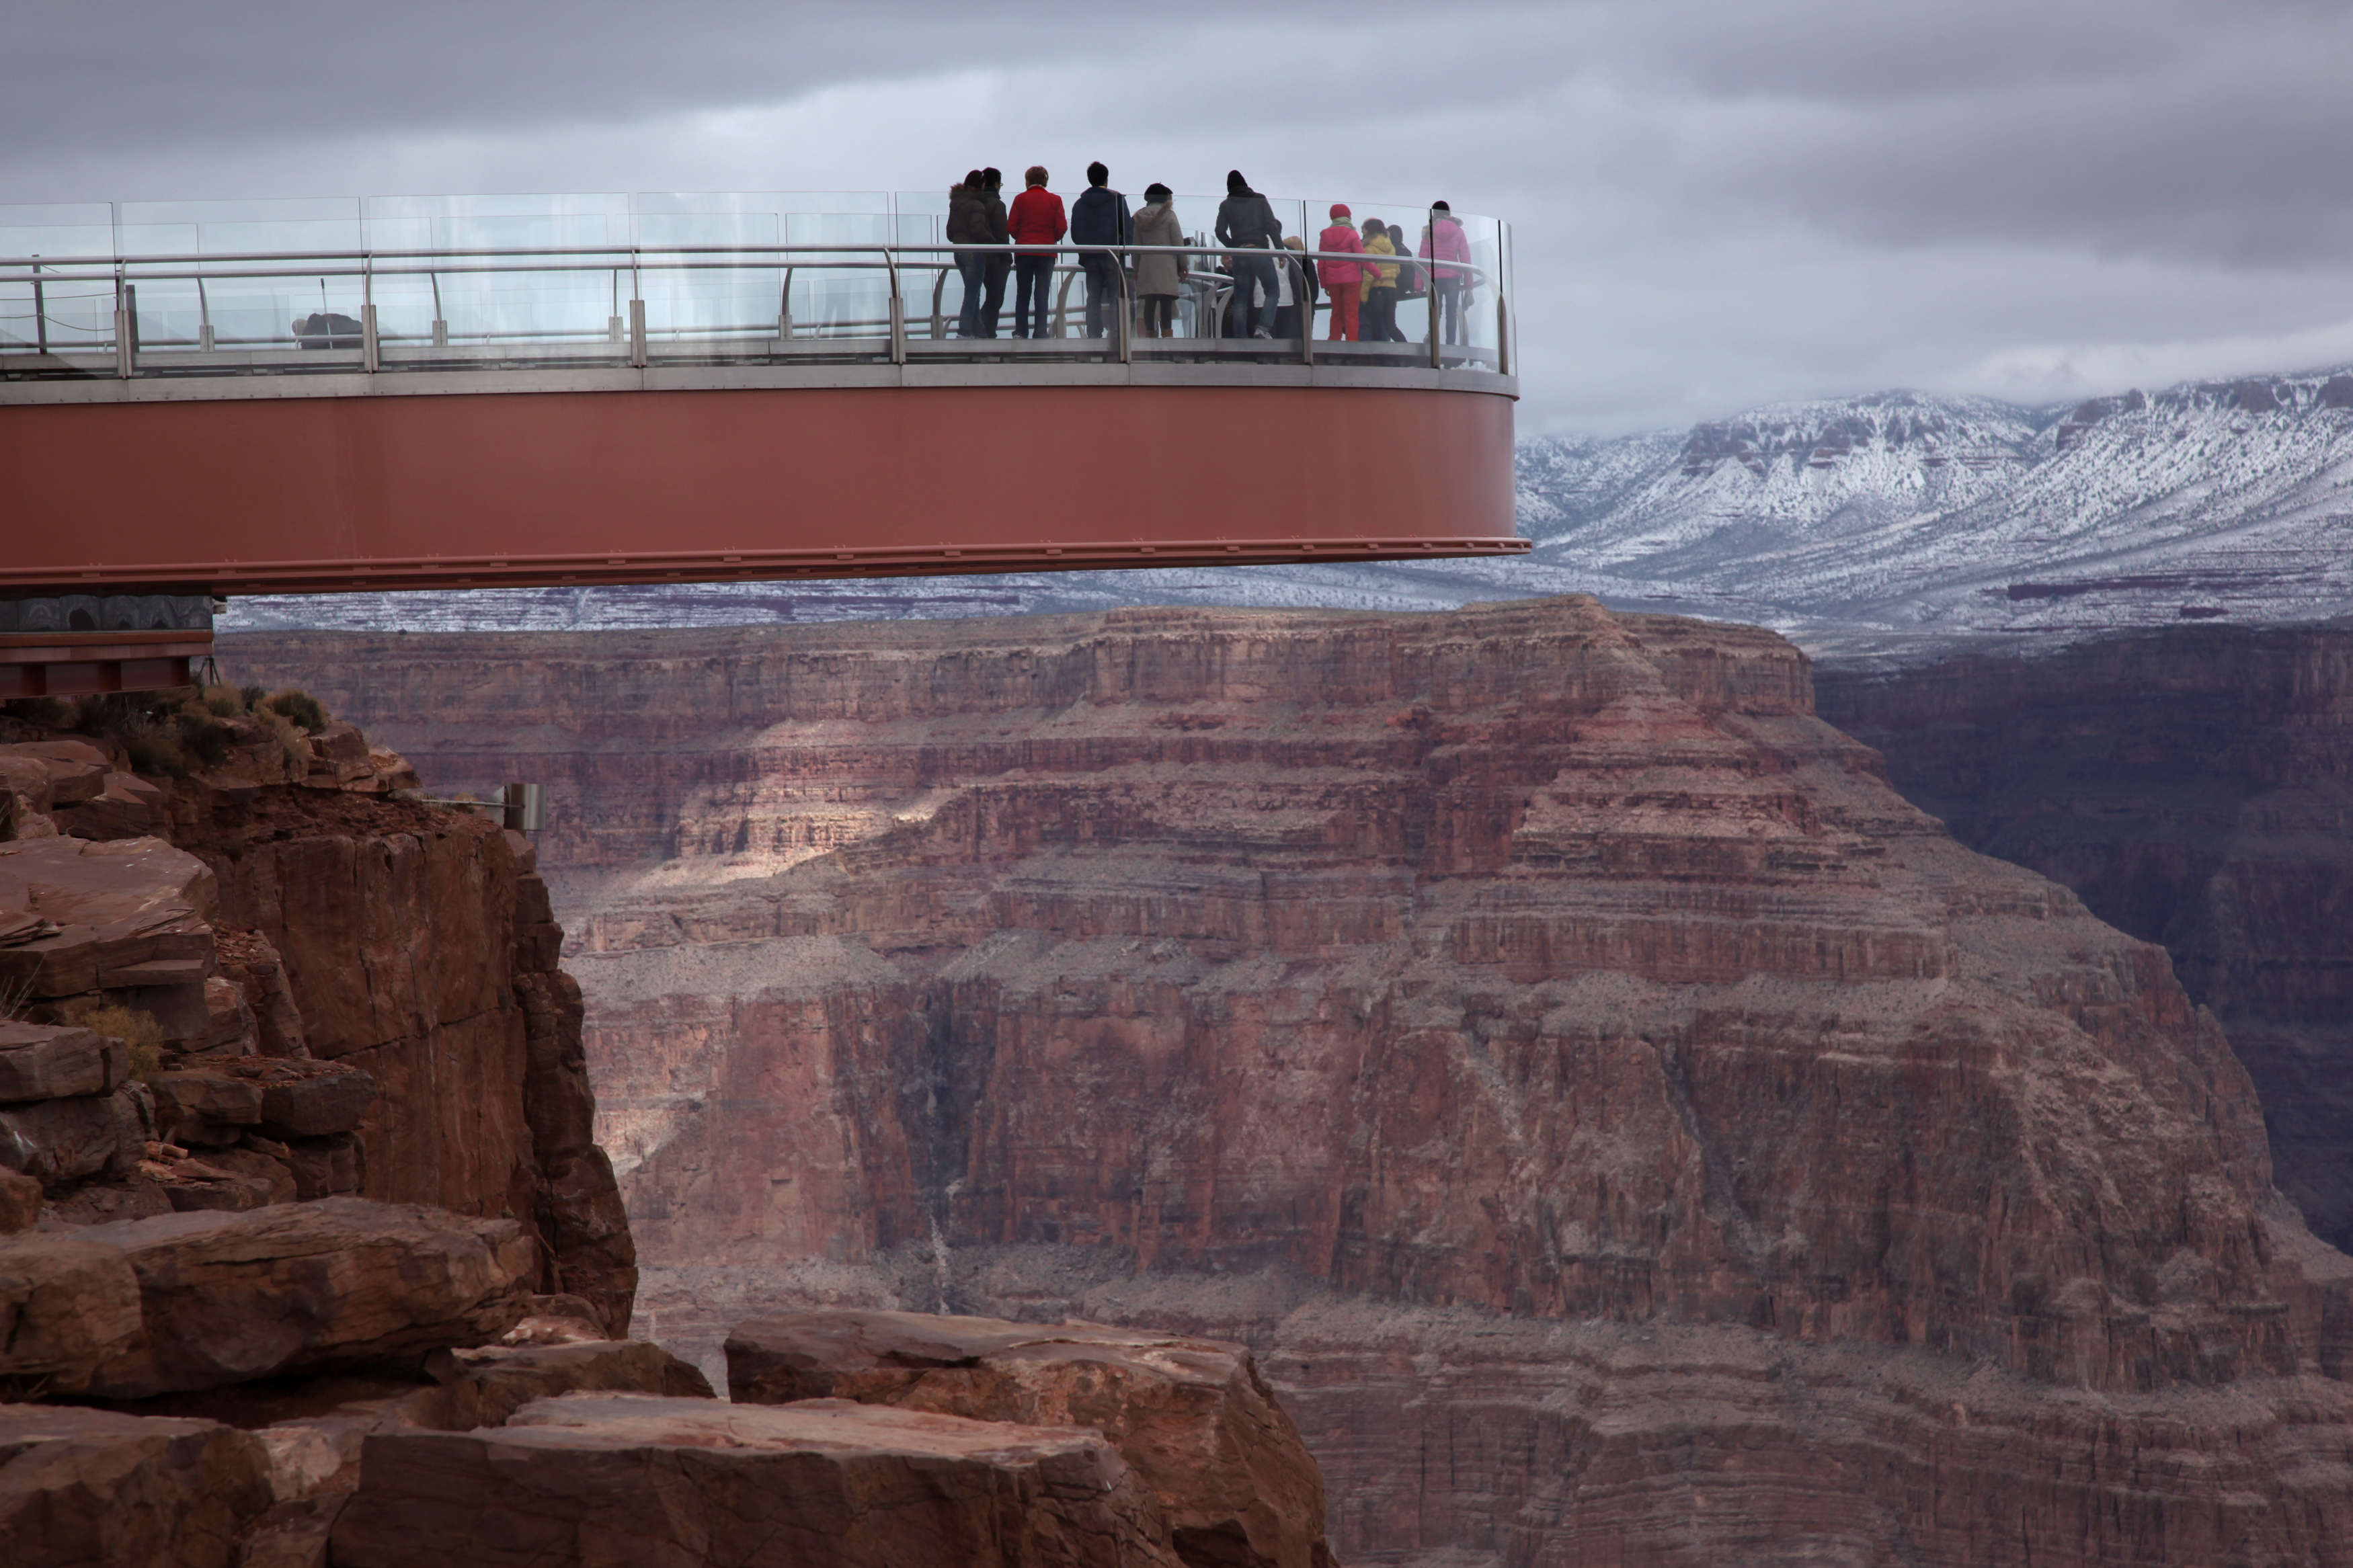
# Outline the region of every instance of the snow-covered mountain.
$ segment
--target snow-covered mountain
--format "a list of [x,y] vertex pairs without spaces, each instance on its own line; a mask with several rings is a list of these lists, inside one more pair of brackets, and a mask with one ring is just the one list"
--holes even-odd
[[1766,623],[1824,655],[1861,658],[1926,653],[1961,640],[2060,639],[2113,627],[2202,617],[2265,623],[2353,614],[2353,374],[2335,372],[2186,385],[2050,410],[1905,392],[1761,408],[1687,432],[1600,439],[1529,438],[1518,449],[1519,523],[1535,548],[1523,560],[1152,571],[871,582],[453,593],[331,597],[241,600],[223,626],[586,627],[999,614],[1174,603],[1420,608],[1573,591],[1595,593],[1614,605]]

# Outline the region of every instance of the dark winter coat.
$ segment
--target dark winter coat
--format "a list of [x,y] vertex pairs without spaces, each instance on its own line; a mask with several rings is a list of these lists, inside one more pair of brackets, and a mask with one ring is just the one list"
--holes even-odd
[[1091,186],[1072,202],[1070,214],[1069,238],[1073,245],[1098,245],[1123,246],[1134,243],[1133,222],[1124,195],[1104,187]]
[[1247,190],[1227,197],[1219,205],[1214,232],[1219,244],[1239,248],[1265,248],[1280,244],[1283,229],[1264,195],[1253,191]]

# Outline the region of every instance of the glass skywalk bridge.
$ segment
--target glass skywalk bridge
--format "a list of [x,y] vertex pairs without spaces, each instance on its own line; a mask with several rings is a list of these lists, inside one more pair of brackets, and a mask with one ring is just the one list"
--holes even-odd
[[[1094,250],[1113,295],[1103,336],[1084,336],[1084,252],[1056,249],[1045,335],[1013,338],[1011,279],[996,338],[959,335],[965,275],[944,238],[945,196],[527,196],[0,209],[0,696],[119,688],[201,656],[212,595],[435,587],[831,577],[1514,554],[1512,407],[1517,391],[1508,226],[1467,216],[1447,259],[1399,258],[1398,340],[1330,342],[1322,315],[1285,318],[1288,337],[1238,336],[1230,328],[1239,254],[1205,243],[1164,248],[1186,271],[1172,338],[1136,331],[1134,247]],[[1273,250],[1278,294],[1299,300],[1318,254]],[[1383,216],[1420,252],[1431,213],[1352,203],[1357,216]],[[1276,204],[1285,228],[1320,229],[1321,202]],[[1180,196],[1176,211],[1198,230],[1217,204]]]

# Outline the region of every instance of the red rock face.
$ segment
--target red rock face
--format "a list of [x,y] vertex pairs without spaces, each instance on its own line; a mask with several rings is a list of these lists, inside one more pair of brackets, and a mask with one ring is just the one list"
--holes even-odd
[[360,1129],[362,1190],[372,1198],[536,1221],[554,1272],[543,1285],[588,1298],[617,1334],[626,1331],[635,1289],[634,1254],[605,1158],[593,1141],[593,1101],[581,1066],[577,1008],[569,979],[555,967],[559,941],[528,842],[478,816],[365,795],[309,789],[221,790],[195,780],[173,789],[173,840],[214,868],[224,921],[259,933],[279,958],[309,1054],[365,1070],[380,1090]]
[[2280,1187],[2333,1246],[2353,1245],[2353,633],[2324,628],[2248,631],[2200,626],[2093,644],[2034,661],[1956,660],[1883,678],[1844,672],[1824,679],[1825,713],[1884,752],[1895,783],[1968,844],[2066,883],[2104,920],[2168,949],[2188,994],[2214,1011],[2263,1095]]
[[[10,718],[0,768],[12,808],[0,842],[0,996],[32,1023],[0,1026],[0,1164],[33,1175],[48,1192],[53,1217],[80,1222],[197,1208],[244,1209],[346,1192],[530,1224],[541,1241],[542,1288],[586,1298],[612,1333],[626,1332],[635,1289],[634,1251],[608,1162],[595,1142],[576,987],[557,967],[561,941],[529,842],[474,816],[390,797],[415,775],[347,724],[331,724],[304,746],[248,722],[233,725],[224,762],[193,777],[142,781],[86,739],[23,741]],[[129,1057],[102,1059],[77,1021],[104,1004],[125,1005],[155,1020],[163,1058],[128,1084]],[[142,821],[95,810],[111,799],[137,804]]]
[[[2203,1561],[2211,1542],[2250,1541],[2291,1558],[2353,1525],[2353,1491],[2295,1459],[2347,1443],[2339,1384],[2346,1264],[2274,1204],[2262,1120],[2248,1077],[2156,948],[2097,922],[2066,889],[1964,849],[1887,785],[1875,756],[1815,718],[1806,662],[1778,637],[1560,601],[1419,616],[1139,612],[1021,621],[522,638],[294,639],[238,646],[239,668],[306,682],[452,782],[538,776],[556,798],[549,853],[589,1004],[588,1050],[639,1239],[664,1268],[649,1304],[659,1338],[703,1341],[754,1310],[856,1304],[1140,1322],[1251,1342],[1326,1470],[1343,1561],[1447,1547],[1515,1562],[1716,1563],[1749,1555],[1933,1561]],[[2151,1513],[2129,1468],[2080,1468],[2106,1442],[2157,1453],[2175,1500]],[[2283,1522],[2243,1529],[2229,1475],[2268,1475]],[[470,730],[427,730],[463,692]]]

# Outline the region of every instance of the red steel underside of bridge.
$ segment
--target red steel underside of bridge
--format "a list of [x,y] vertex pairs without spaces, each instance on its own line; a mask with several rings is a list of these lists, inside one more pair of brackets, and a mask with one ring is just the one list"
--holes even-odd
[[866,576],[1514,553],[1511,401],[1506,395],[1401,388],[1045,385],[517,393],[31,404],[0,407],[0,446],[7,477],[0,593],[289,593],[430,587]]

